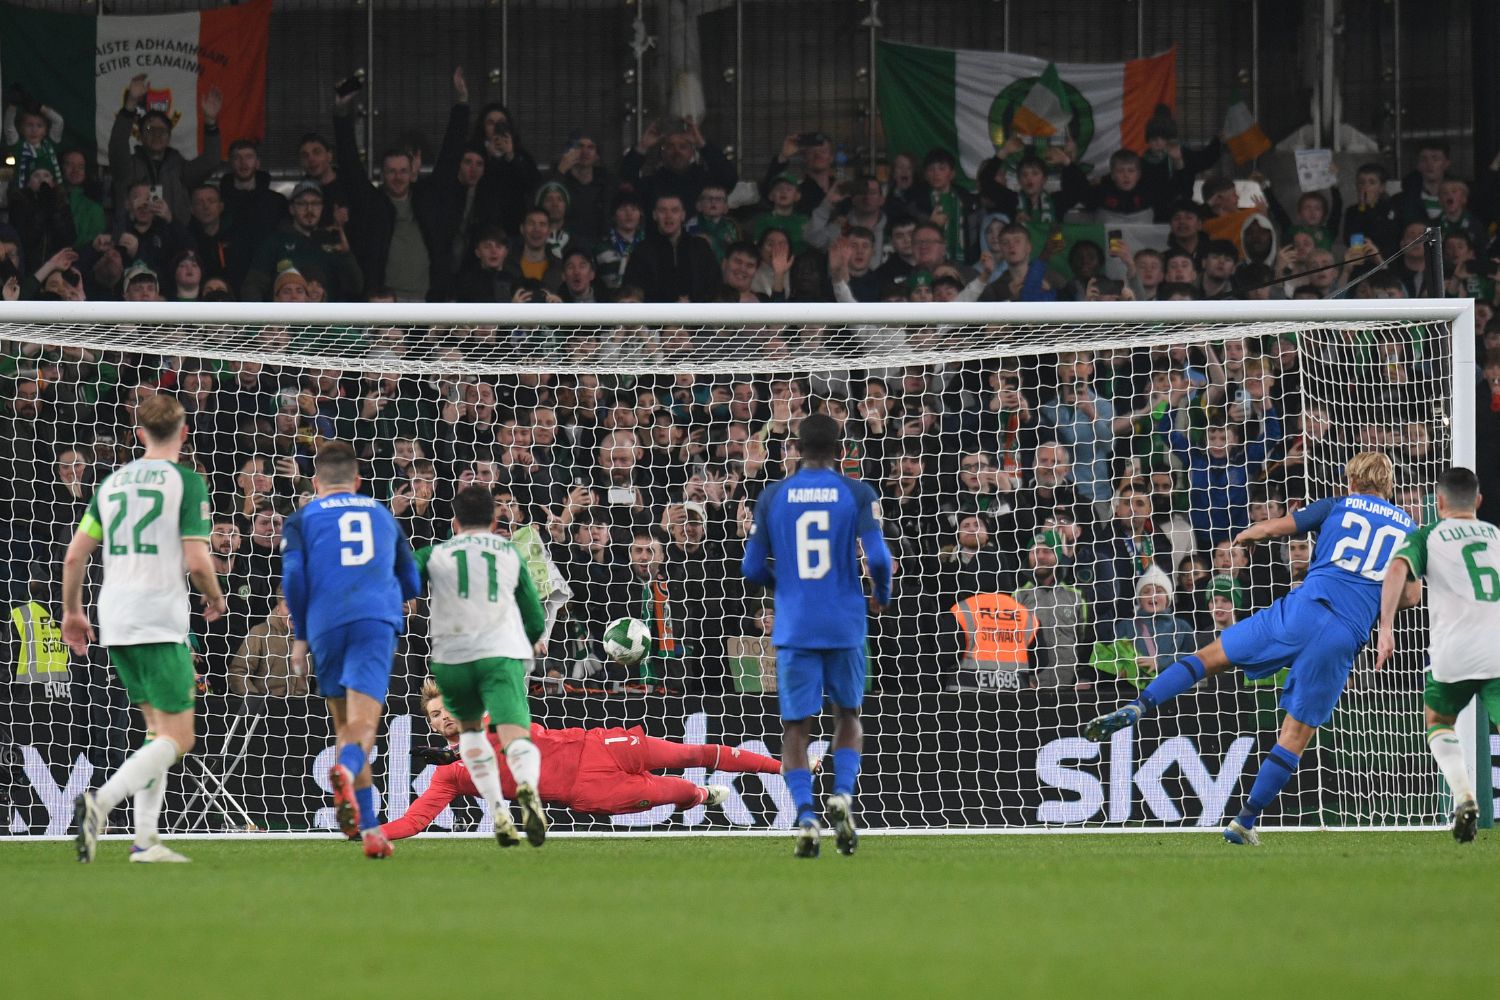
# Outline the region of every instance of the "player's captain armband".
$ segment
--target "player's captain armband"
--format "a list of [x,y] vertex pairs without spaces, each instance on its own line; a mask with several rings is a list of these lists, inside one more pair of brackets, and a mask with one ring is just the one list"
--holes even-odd
[[78,530],[97,541],[102,541],[104,536],[103,527],[91,511],[87,511],[81,521]]

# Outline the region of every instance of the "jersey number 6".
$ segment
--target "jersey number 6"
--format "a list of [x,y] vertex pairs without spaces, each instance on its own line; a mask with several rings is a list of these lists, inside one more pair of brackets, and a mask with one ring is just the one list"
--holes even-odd
[[341,542],[345,543],[340,550],[340,563],[345,566],[358,566],[369,562],[374,556],[374,542],[372,521],[369,512],[353,511],[341,515],[338,522]]
[[805,580],[822,579],[832,568],[830,540],[826,537],[811,537],[811,531],[815,528],[826,536],[830,525],[829,511],[819,510],[802,513],[795,522],[798,577]]

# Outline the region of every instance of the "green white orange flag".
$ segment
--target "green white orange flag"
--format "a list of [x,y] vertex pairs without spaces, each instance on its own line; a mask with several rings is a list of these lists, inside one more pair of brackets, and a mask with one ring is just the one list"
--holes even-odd
[[1247,105],[1235,91],[1230,98],[1230,103],[1222,131],[1224,142],[1238,165],[1258,157],[1272,148],[1272,143],[1261,128]]
[[1109,155],[1121,148],[1145,151],[1145,127],[1159,103],[1175,110],[1175,50],[1123,63],[1057,63],[1016,53],[944,49],[880,42],[877,54],[878,99],[888,147],[893,154],[905,152],[920,159],[932,148],[945,148],[958,157],[963,173],[972,178],[978,167],[1015,131],[1037,138],[1065,133],[1076,141],[1083,167],[1097,172],[1107,168]]
[[131,78],[141,72],[148,75],[147,107],[164,111],[174,120],[173,145],[191,159],[201,150],[200,97],[215,86],[223,92],[224,101],[219,123],[225,147],[234,139],[264,137],[266,73],[272,0],[248,0],[241,4],[188,13],[140,16],[101,16],[55,12],[0,3],[0,79],[7,91],[18,82],[31,97],[55,108],[65,119],[64,146],[105,153],[110,130]]

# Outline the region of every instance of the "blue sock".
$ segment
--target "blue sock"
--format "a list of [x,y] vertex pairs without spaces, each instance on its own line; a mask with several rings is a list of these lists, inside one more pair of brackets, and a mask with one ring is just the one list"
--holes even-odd
[[348,743],[340,748],[337,762],[347,768],[352,776],[357,778],[365,766],[367,761],[366,755],[362,747],[356,743]]
[[1196,655],[1189,655],[1167,667],[1142,691],[1137,700],[1145,713],[1189,690],[1206,676],[1206,667]]
[[834,777],[833,790],[835,794],[853,795],[857,778],[860,770],[861,754],[859,750],[851,748],[834,749]]
[[359,822],[361,831],[378,827],[380,824],[376,809],[373,786],[355,789],[355,795],[360,811]]
[[1246,803],[1236,818],[1247,829],[1253,828],[1258,816],[1273,801],[1295,772],[1301,758],[1277,743],[1263,760]]
[[786,771],[783,777],[797,811],[797,821],[799,825],[805,820],[815,819],[812,788],[812,775],[808,767]]

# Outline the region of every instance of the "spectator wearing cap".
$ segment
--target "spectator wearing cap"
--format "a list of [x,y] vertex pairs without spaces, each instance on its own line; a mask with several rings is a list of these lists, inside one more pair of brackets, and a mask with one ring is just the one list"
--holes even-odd
[[923,177],[925,182],[922,197],[928,209],[926,217],[930,223],[938,227],[943,236],[947,258],[959,264],[967,260],[971,250],[977,246],[977,232],[973,231],[977,221],[977,203],[973,195],[954,184],[958,174],[958,163],[952,153],[945,149],[937,148],[928,152],[924,160]]
[[319,229],[325,206],[323,192],[316,182],[304,179],[292,191],[289,217],[284,218],[273,234],[263,241],[252,257],[240,294],[242,301],[263,301],[274,292],[273,286],[279,272],[287,268],[315,268],[328,278],[327,287],[328,297],[335,301],[357,301],[363,285],[359,264],[352,252],[342,229]]
[[[638,192],[643,210],[655,218],[655,203],[662,195],[674,194],[684,208],[696,205],[698,194],[710,179],[732,192],[738,180],[737,171],[718,146],[707,142],[695,121],[688,117],[673,122],[670,131],[664,130],[660,122],[653,121],[645,130],[639,142],[626,153],[621,168],[621,179]],[[659,144],[660,158],[656,169],[648,174],[644,172],[646,157]]]
[[772,180],[767,195],[768,209],[757,216],[753,223],[751,238],[759,244],[768,230],[779,229],[787,235],[793,254],[800,253],[807,246],[802,235],[809,220],[807,215],[796,210],[801,194],[797,180],[789,174],[782,174]]
[[1232,243],[1225,240],[1213,240],[1206,245],[1201,280],[1201,290],[1205,299],[1214,300],[1229,299],[1235,297],[1232,280],[1239,255]]
[[[153,108],[140,115],[148,90],[148,75],[140,74],[130,80],[121,109],[114,119],[108,145],[116,205],[127,205],[132,187],[142,183],[165,203],[172,219],[186,220],[190,213],[190,190],[210,178],[220,167],[222,158],[217,120],[222,106],[222,96],[217,88],[210,88],[199,101],[200,119],[203,123],[202,153],[190,161],[171,146],[173,119],[167,111]],[[141,143],[132,150],[130,140],[138,121]]]
[[145,260],[137,260],[125,269],[123,277],[123,297],[125,301],[149,302],[162,300],[160,292],[158,275]]
[[852,182],[836,184],[812,213],[803,235],[809,246],[826,251],[837,236],[846,235],[856,228],[866,229],[872,236],[872,267],[884,261],[886,253],[886,232],[890,222],[884,210],[885,196],[879,180],[871,175],[862,175]]
[[481,194],[495,209],[496,215],[485,217],[484,222],[497,222],[513,233],[519,229],[525,212],[530,206],[529,197],[542,179],[534,158],[525,148],[508,108],[503,104],[491,101],[480,110],[472,140],[483,146],[486,152],[485,168],[481,185]]
[[605,288],[613,292],[621,287],[629,257],[644,240],[641,199],[633,189],[623,189],[615,195],[611,207],[612,224],[602,240],[594,249],[593,254],[596,271]]
[[156,271],[166,270],[174,256],[188,245],[186,226],[178,222],[165,198],[153,193],[151,186],[141,181],[129,187],[125,204],[125,221],[117,226],[114,236],[116,243],[124,243],[129,250],[127,236],[134,240],[135,246],[130,255],[134,260],[144,260]]
[[598,284],[592,255],[580,246],[574,246],[562,255],[562,283],[556,294],[566,303],[590,303],[607,301]]
[[555,180],[547,180],[537,190],[534,197],[534,207],[542,209],[547,215],[549,230],[547,240],[547,249],[552,256],[560,260],[564,252],[574,239],[573,235],[567,228],[567,217],[570,205],[570,195],[565,185]]
[[230,234],[230,239],[244,246],[257,247],[269,237],[287,214],[287,199],[272,189],[270,174],[262,169],[257,144],[250,139],[236,139],[229,147],[229,169],[220,180],[219,186],[224,208],[224,220]]
[[[809,214],[817,209],[836,184],[834,167],[835,151],[833,141],[820,130],[802,133],[792,133],[785,138],[778,154],[770,163],[760,185],[761,195],[768,200],[779,178],[789,177],[798,190],[797,203],[804,213]],[[793,162],[800,157],[801,161],[800,178],[792,172]]]
[[1184,148],[1178,138],[1177,125],[1166,105],[1158,105],[1145,130],[1147,146],[1141,157],[1141,181],[1143,186],[1165,200],[1158,203],[1156,221],[1167,222],[1176,203],[1191,198],[1193,184],[1198,175],[1216,166],[1222,156],[1222,143],[1217,136],[1199,150]]
[[[419,180],[412,154],[404,148],[390,148],[382,155],[379,188],[352,182],[349,188],[349,241],[367,288],[392,288],[398,301],[426,301],[430,293],[442,297],[451,286],[450,242],[445,237],[440,198],[433,180]],[[467,91],[460,72],[455,71],[454,84],[457,100],[452,107],[433,175],[439,182],[455,179],[464,144],[464,131],[468,118]],[[355,91],[335,99],[335,135],[338,172],[352,179],[363,174],[351,112]]]
[[654,231],[630,254],[622,283],[642,288],[647,302],[710,302],[716,297],[721,279],[719,263],[705,239],[685,234],[685,208],[681,196],[663,191],[657,195],[653,211]]
[[308,285],[305,277],[297,268],[289,266],[281,270],[277,275],[272,288],[272,302],[305,302],[309,300]]
[[575,130],[566,149],[558,159],[552,179],[562,184],[568,196],[566,228],[581,247],[591,247],[603,237],[610,224],[610,199],[616,183],[602,163],[597,142],[592,136]]

